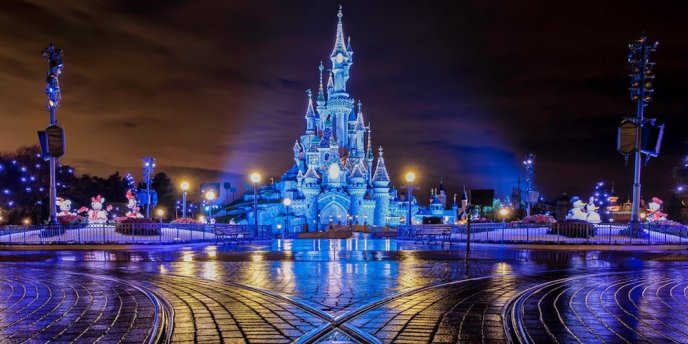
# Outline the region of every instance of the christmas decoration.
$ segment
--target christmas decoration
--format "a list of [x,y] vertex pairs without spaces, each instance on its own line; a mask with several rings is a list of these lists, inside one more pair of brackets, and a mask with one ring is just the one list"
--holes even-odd
[[662,221],[666,220],[667,213],[661,212],[661,208],[663,201],[657,197],[652,197],[651,202],[648,203],[648,207],[647,211],[646,220],[648,222],[653,222]]
[[135,195],[132,191],[131,189],[127,191],[126,197],[128,201],[127,206],[129,210],[126,214],[127,219],[128,218],[143,218],[143,216],[140,212],[140,208],[138,205],[138,201]]
[[576,220],[587,221],[587,215],[584,210],[586,203],[582,202],[578,196],[574,196],[571,200],[573,207],[569,212],[566,218],[568,220]]
[[104,204],[106,200],[100,195],[91,198],[91,208],[90,210],[84,206],[77,213],[87,213],[88,224],[99,224],[106,223],[108,219],[108,213],[112,208],[112,206],[108,206],[108,207],[104,209]]
[[56,203],[59,209],[59,211],[57,214],[58,217],[64,216],[75,215],[75,213],[71,212],[71,206],[72,202],[70,200],[61,198],[62,197],[58,197],[56,201]]
[[601,218],[597,211],[600,208],[595,205],[595,201],[594,197],[591,197],[586,207],[587,214],[586,219],[586,221],[593,224],[597,224],[601,222]]

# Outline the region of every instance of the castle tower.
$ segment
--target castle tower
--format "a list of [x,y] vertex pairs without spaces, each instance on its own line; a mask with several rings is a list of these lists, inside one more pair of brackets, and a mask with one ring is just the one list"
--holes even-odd
[[445,189],[443,184],[443,180],[441,178],[439,186],[437,189],[436,195],[442,205],[442,209],[446,209],[447,201],[447,197]]
[[337,29],[334,47],[330,57],[332,67],[331,68],[330,80],[328,82],[328,100],[327,105],[329,114],[333,116],[332,121],[332,131],[337,143],[341,147],[347,147],[349,138],[347,124],[349,114],[354,110],[353,102],[346,91],[346,84],[349,78],[349,74],[350,68],[353,63],[353,51],[345,45],[342,20],[343,15],[341,5],[337,16],[338,18]]
[[[366,183],[366,175],[362,170],[360,164],[355,164],[350,175],[348,189],[351,199],[351,205],[350,214],[357,215],[362,213],[362,202],[367,188]],[[356,219],[356,224],[360,225],[363,224],[364,219],[360,215],[354,219]]]
[[370,124],[369,123],[368,130],[368,137],[367,148],[365,157],[367,164],[368,177],[367,180],[368,180],[370,185],[372,186],[372,171],[373,171],[372,167],[374,156],[373,158],[373,153],[371,141],[372,131]]
[[306,122],[306,135],[315,135],[317,132],[316,113],[313,107],[312,94],[311,89],[307,89],[306,91],[308,99],[307,100],[307,107],[305,116]]
[[317,197],[321,190],[319,183],[320,177],[315,170],[315,163],[310,163],[307,171],[303,176],[303,180],[301,190],[305,198],[306,209],[305,214],[309,228],[318,229],[315,225],[317,221],[318,210]]
[[382,146],[379,149],[379,154],[375,171],[372,181],[373,185],[373,197],[375,201],[374,225],[382,226],[386,224],[386,219],[389,215],[389,187],[390,179],[385,166]]

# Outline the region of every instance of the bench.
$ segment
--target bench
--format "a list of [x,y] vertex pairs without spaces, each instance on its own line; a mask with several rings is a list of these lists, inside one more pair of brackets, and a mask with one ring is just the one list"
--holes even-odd
[[450,226],[439,226],[427,227],[423,227],[414,233],[415,243],[423,243],[429,245],[432,243],[435,244],[448,242],[451,244],[450,240],[451,230]]
[[217,245],[220,241],[224,244],[229,243],[233,243],[242,244],[247,242],[251,242],[252,238],[251,233],[247,230],[242,230],[238,228],[224,227],[215,227],[214,232],[216,239],[216,243]]

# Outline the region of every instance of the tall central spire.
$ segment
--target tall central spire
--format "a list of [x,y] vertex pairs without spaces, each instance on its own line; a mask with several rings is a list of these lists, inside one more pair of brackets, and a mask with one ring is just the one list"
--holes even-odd
[[333,57],[337,55],[337,53],[341,53],[346,56],[348,53],[346,46],[346,43],[344,37],[342,19],[343,15],[342,11],[342,7],[340,4],[339,8],[338,15],[337,13],[338,20],[335,44],[331,56]]

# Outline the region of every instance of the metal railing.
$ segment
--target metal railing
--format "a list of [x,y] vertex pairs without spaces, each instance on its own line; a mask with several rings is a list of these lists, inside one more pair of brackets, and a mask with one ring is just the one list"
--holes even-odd
[[[609,245],[681,245],[688,244],[688,226],[679,224],[663,225],[649,223],[635,224],[623,224],[615,223],[593,224],[581,222],[561,222],[552,224],[495,223],[471,223],[470,241],[478,243],[517,243],[540,244],[586,244]],[[403,240],[416,240],[420,231],[426,226],[418,225],[399,227],[397,231],[397,238]],[[467,225],[444,225],[451,227],[450,242],[466,242],[467,234]]]
[[263,240],[270,239],[271,227],[267,226],[216,224],[181,224],[159,223],[114,223],[110,224],[64,225],[51,226],[47,225],[11,226],[0,226],[0,245],[66,244],[172,244],[179,243],[216,242],[216,231],[221,229],[227,232],[236,231],[242,233],[247,233],[250,240]]

